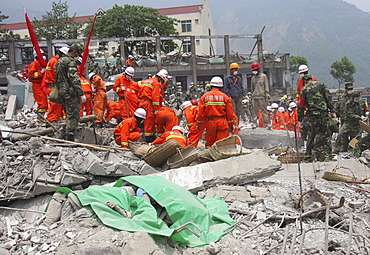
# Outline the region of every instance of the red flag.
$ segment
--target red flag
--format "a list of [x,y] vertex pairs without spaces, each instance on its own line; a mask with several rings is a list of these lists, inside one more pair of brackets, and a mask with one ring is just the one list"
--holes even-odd
[[28,15],[24,7],[23,8],[25,13],[25,17],[27,26],[32,43],[37,54],[38,59],[40,63],[43,67],[46,67],[47,65],[46,61],[43,58],[43,56],[40,49],[36,36],[31,23],[28,17]]
[[97,13],[94,14],[94,19],[91,26],[87,41],[86,42],[86,43],[83,55],[82,63],[79,68],[79,72],[80,78],[84,73],[84,67],[86,63],[89,52],[89,45],[92,34],[96,20],[98,11]]

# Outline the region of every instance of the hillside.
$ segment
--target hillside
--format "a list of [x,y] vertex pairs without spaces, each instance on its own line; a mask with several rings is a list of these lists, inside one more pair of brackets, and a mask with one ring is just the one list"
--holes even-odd
[[[287,0],[262,0],[257,2],[249,0],[237,3],[215,0],[211,1],[214,23],[217,34],[252,34],[259,33],[264,25],[266,28],[263,35],[264,49],[270,52],[288,52],[292,55],[299,55],[307,58],[311,72],[315,77],[324,82],[330,87],[338,87],[338,83],[330,74],[330,64],[346,55],[356,65],[355,83],[356,87],[368,86],[368,74],[370,67],[370,51],[368,50],[370,41],[370,14],[362,11],[352,5],[340,0],[305,0],[301,1]],[[241,53],[249,53],[253,46],[254,40],[249,45],[240,45],[240,41],[231,42],[231,48]]]

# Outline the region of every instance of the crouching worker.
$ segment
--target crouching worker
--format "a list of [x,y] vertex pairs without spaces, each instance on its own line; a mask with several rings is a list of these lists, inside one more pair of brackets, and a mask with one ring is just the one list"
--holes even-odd
[[166,132],[161,136],[155,139],[152,144],[155,145],[163,144],[169,140],[175,139],[182,147],[186,147],[188,144],[187,138],[184,136],[184,132],[183,128],[177,125],[172,128],[172,131],[168,131]]
[[144,119],[146,119],[146,112],[143,108],[139,108],[134,112],[134,116],[130,118],[126,119],[120,123],[114,131],[114,136],[115,140],[118,145],[121,145],[122,148],[128,148],[128,142],[131,141],[136,141],[140,138],[141,130],[138,126],[139,124],[143,122]]

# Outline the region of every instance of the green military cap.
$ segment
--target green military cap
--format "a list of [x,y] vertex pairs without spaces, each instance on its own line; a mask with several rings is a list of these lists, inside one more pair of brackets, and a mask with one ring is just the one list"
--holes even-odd
[[75,50],[80,54],[84,51],[81,45],[77,43],[75,43],[71,45],[70,48],[70,49]]
[[361,96],[361,92],[357,90],[353,90],[355,91],[352,91],[351,96],[354,97],[360,97]]
[[345,85],[345,89],[353,89],[354,87],[352,82],[346,82]]
[[312,75],[310,74],[306,74],[301,78],[304,80],[311,80],[312,79]]

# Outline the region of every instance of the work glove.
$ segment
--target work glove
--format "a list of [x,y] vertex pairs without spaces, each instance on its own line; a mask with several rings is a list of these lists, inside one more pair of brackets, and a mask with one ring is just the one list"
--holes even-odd
[[154,110],[154,114],[158,114],[158,110],[156,110],[155,112]]
[[41,73],[44,73],[46,69],[44,68],[42,68],[41,71]]
[[86,96],[84,95],[80,97],[81,101],[81,103],[85,103],[86,101]]
[[123,86],[120,87],[122,91],[126,91],[126,88]]

